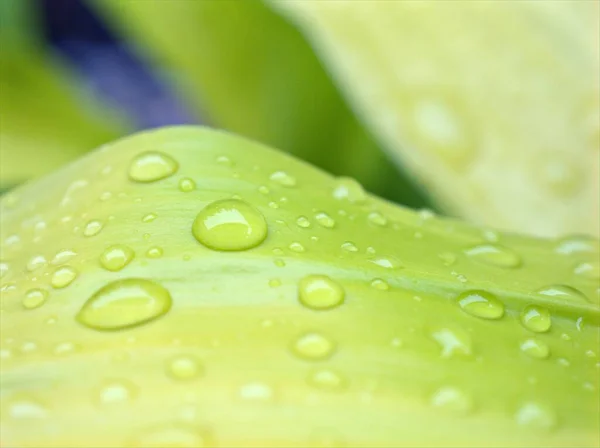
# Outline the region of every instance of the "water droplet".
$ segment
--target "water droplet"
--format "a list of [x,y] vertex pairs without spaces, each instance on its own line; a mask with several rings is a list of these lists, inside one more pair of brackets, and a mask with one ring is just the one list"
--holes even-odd
[[530,305],[525,307],[520,316],[522,324],[531,331],[540,333],[547,332],[551,326],[551,319],[550,312],[545,308],[534,305]]
[[319,212],[315,214],[315,220],[323,227],[331,229],[335,226],[335,220],[328,215],[327,213],[323,212]]
[[380,290],[385,291],[389,290],[389,284],[383,280],[378,278],[374,278],[370,284],[373,288]]
[[260,187],[259,185],[258,191],[262,194],[266,195],[270,193],[270,192],[269,188],[263,185],[261,185]]
[[281,286],[281,280],[277,279],[270,279],[268,283],[268,284],[271,288],[275,288]]
[[100,330],[117,330],[136,326],[153,320],[166,314],[170,309],[172,302],[169,292],[162,286],[152,281],[144,279],[121,279],[108,284],[92,295],[85,303],[75,318],[83,325]]
[[558,357],[557,362],[558,364],[564,367],[566,367],[570,366],[570,361],[569,361],[565,358],[561,358],[563,357],[559,358]]
[[134,384],[127,380],[119,379],[107,381],[102,387],[99,392],[98,402],[102,405],[111,405],[124,403],[134,399],[137,395],[137,388]]
[[39,307],[43,305],[47,299],[49,294],[45,289],[37,288],[27,291],[27,292],[22,300],[22,304],[24,308],[29,309],[34,309]]
[[336,180],[333,191],[334,198],[341,200],[346,200],[350,202],[359,204],[366,202],[367,196],[361,184],[354,179],[347,177],[341,177]]
[[154,213],[148,213],[150,214],[146,214],[142,219],[142,222],[147,223],[154,221],[157,217],[158,216]]
[[444,266],[449,266],[453,265],[456,261],[458,257],[454,254],[450,252],[444,252],[437,255],[442,261]]
[[27,266],[27,271],[32,272],[46,265],[47,265],[47,261],[45,257],[41,255],[36,255],[38,256],[34,256],[28,261]]
[[587,302],[587,297],[583,293],[576,289],[569,286],[563,285],[551,285],[542,288],[537,291],[537,293],[545,296],[567,300],[572,300],[580,302]]
[[546,186],[551,188],[556,194],[564,196],[570,196],[577,192],[581,187],[582,181],[585,177],[580,168],[572,159],[569,154],[553,153],[544,152],[543,159],[538,167],[533,173],[537,174],[538,181]]
[[112,197],[112,193],[109,191],[105,191],[100,195],[99,199],[104,202],[110,200]]
[[116,272],[122,269],[131,262],[135,255],[134,251],[126,245],[119,244],[108,247],[100,257],[100,263],[102,267],[110,271]]
[[83,233],[84,236],[89,237],[97,235],[102,229],[104,224],[100,221],[96,220],[91,220],[93,221],[88,222],[85,227]]
[[233,162],[228,156],[222,155],[223,156],[219,156],[216,158],[216,162],[222,165],[223,165],[231,167],[235,164]]
[[268,229],[264,216],[256,209],[250,205],[239,200],[221,200],[212,203],[205,207],[197,216],[193,224],[192,231],[195,238],[204,245],[214,250],[233,251],[239,251],[254,248],[263,242],[267,236]]
[[76,349],[76,345],[72,342],[64,342],[57,344],[54,348],[53,353],[60,356],[65,355],[66,355],[75,351]]
[[560,240],[555,248],[555,251],[560,254],[566,255],[570,255],[596,253],[600,251],[600,244],[598,240],[586,235],[571,235]]
[[472,290],[461,293],[457,298],[457,302],[463,311],[474,316],[485,319],[500,319],[504,314],[504,305],[490,292],[479,290]]
[[58,289],[67,287],[69,285],[76,279],[77,275],[77,271],[73,268],[69,266],[63,266],[56,269],[53,274],[51,280],[51,284],[53,287]]
[[548,345],[541,341],[534,339],[527,339],[521,343],[520,347],[521,351],[534,358],[540,359],[544,359],[549,356],[550,352]]
[[521,266],[521,257],[509,248],[496,244],[482,244],[469,248],[464,251],[466,255],[480,262],[490,265],[505,268],[515,268]]
[[170,424],[165,426],[153,427],[145,431],[137,438],[133,442],[133,446],[147,448],[163,448],[167,447],[176,448],[196,448],[208,446],[213,446],[213,444],[208,436],[194,427],[185,425],[179,424]]
[[341,285],[325,275],[309,275],[300,280],[298,289],[299,299],[302,304],[309,308],[318,310],[334,308],[342,304],[344,300],[344,291]]
[[284,171],[276,171],[270,175],[270,180],[282,186],[287,187],[292,187],[296,186],[297,182],[295,178]]
[[9,407],[9,416],[13,419],[41,419],[46,417],[48,413],[48,409],[39,401],[28,397],[20,397],[13,400]]
[[401,266],[400,262],[396,259],[391,257],[376,257],[369,260],[372,263],[384,268],[389,269],[396,269],[401,267]]
[[244,400],[253,401],[271,401],[274,397],[274,391],[268,384],[260,382],[252,382],[244,385],[240,388],[239,393],[240,397]]
[[442,350],[440,356],[443,358],[450,358],[456,356],[468,357],[472,355],[472,344],[470,336],[463,330],[455,328],[441,328],[432,332],[432,337],[440,346]]
[[129,178],[134,181],[144,183],[157,181],[168,177],[174,174],[178,169],[178,163],[171,157],[163,153],[155,151],[147,151],[136,156],[133,160],[129,168]]
[[556,417],[550,409],[537,403],[529,402],[522,405],[516,412],[515,417],[517,424],[537,429],[547,430],[556,425]]
[[286,264],[284,260],[278,258],[274,260],[274,262],[275,266],[280,267],[284,267]]
[[190,178],[181,178],[178,185],[180,191],[185,192],[189,192],[195,189],[196,185],[194,181]]
[[0,262],[0,278],[2,278],[8,273],[9,269],[9,267],[7,263],[2,262],[1,264]]
[[159,247],[155,246],[151,247],[147,250],[146,255],[149,258],[160,258],[163,254],[163,249]]
[[594,280],[600,280],[600,261],[587,261],[579,264],[574,268],[574,274],[587,279]]
[[346,381],[340,374],[333,370],[329,369],[322,369],[311,372],[308,378],[308,383],[314,387],[322,390],[335,391],[343,390],[346,386]]
[[457,414],[466,414],[471,410],[473,405],[471,398],[462,391],[454,387],[442,387],[433,394],[431,398],[431,405]]
[[297,218],[296,222],[299,227],[305,228],[309,228],[311,225],[310,221],[305,216],[301,216]]
[[301,243],[297,242],[293,242],[289,245],[289,249],[295,252],[300,253],[305,252],[305,248],[304,247]]
[[342,242],[341,249],[346,251],[349,252],[357,252],[358,250],[358,249],[354,243],[347,241],[343,243]]
[[307,333],[297,339],[294,344],[293,347],[294,352],[301,357],[310,360],[321,360],[329,358],[335,349],[334,343],[326,337],[318,333]]
[[62,250],[55,255],[50,264],[57,265],[63,264],[69,261],[77,255],[77,253],[71,250]]
[[387,223],[387,219],[382,215],[378,212],[370,212],[367,218],[369,222],[375,225],[380,226],[385,226]]
[[171,359],[168,364],[167,371],[168,375],[174,379],[179,380],[189,380],[197,378],[203,374],[203,365],[194,357],[186,355],[181,356],[177,356]]

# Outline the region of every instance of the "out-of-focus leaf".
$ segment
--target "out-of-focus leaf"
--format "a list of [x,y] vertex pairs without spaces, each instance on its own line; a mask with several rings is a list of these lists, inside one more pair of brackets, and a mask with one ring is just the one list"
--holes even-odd
[[141,1],[99,0],[94,3],[124,35],[131,37],[152,61],[180,76],[184,84],[178,86],[183,97],[204,121],[283,149],[333,173],[350,175],[360,180],[368,190],[415,207],[428,206],[428,202],[419,189],[404,177],[398,175],[397,170],[348,108],[308,44],[297,30],[259,1],[179,1],[147,0]]
[[574,1],[386,1],[354,1],[271,1],[273,6],[291,18],[305,34],[333,74],[364,123],[373,130],[388,151],[397,161],[410,167],[442,206],[474,221],[544,235],[566,232],[599,233],[599,145],[598,2]]
[[23,0],[2,0],[2,20],[0,28],[0,191],[51,171],[72,160],[90,148],[111,140],[123,134],[126,126],[113,117],[109,119],[109,112],[82,91],[73,87],[76,83],[75,77],[56,59],[43,52],[39,41],[34,35],[36,28],[30,25],[35,23],[30,2]]

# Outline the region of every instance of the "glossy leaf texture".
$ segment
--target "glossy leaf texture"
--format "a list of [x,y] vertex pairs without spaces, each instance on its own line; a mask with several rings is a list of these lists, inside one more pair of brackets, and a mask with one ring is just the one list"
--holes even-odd
[[1,198],[0,437],[6,446],[524,446],[591,446],[599,444],[599,289],[598,240],[579,235],[553,240],[506,234],[402,208],[366,193],[354,179],[334,177],[284,153],[229,134],[196,127],[176,127],[138,134],[106,146],[49,176]]
[[351,112],[310,47],[298,31],[262,2],[254,0],[182,1],[147,0],[141,1],[99,0],[92,2],[117,32],[134,42],[152,66],[169,74],[182,98],[203,123],[228,130],[284,150],[337,175],[350,175],[360,180],[367,190],[415,208],[430,206],[429,200],[420,187],[401,174]]
[[549,2],[527,1],[498,2],[470,1],[395,1],[374,3],[367,1],[296,1],[268,2],[297,24],[330,70],[356,112],[399,164],[408,167],[428,189],[441,208],[473,221],[505,229],[547,236],[570,232],[581,232],[599,235],[600,87],[598,34],[600,13],[598,3],[565,1]]

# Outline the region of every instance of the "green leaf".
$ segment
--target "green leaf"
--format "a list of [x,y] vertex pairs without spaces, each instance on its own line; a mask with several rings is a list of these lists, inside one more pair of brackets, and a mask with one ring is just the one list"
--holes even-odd
[[600,160],[599,105],[600,85],[598,41],[599,14],[597,2],[539,1],[488,2],[480,1],[395,1],[374,3],[361,1],[269,1],[271,5],[297,24],[332,74],[356,113],[398,163],[408,168],[425,185],[440,207],[475,222],[542,235],[555,235],[568,232],[583,232],[598,235],[600,224],[598,179]]
[[288,155],[232,135],[195,127],[179,127],[138,134],[110,145],[0,199],[1,271],[0,380],[3,442],[8,446],[324,446],[595,446],[599,440],[598,346],[600,322],[598,240],[583,237],[549,240],[496,232],[402,208],[365,193],[356,180],[333,177]]

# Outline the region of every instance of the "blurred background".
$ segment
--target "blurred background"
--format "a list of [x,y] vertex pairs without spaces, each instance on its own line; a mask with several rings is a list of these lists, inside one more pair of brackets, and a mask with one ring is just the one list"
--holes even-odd
[[56,169],[100,145],[138,130],[177,124],[200,124],[226,129],[289,152],[333,174],[355,177],[371,192],[412,208],[427,208],[482,224],[546,236],[570,233],[598,234],[598,121],[598,21],[597,2],[523,2],[413,1],[383,2],[345,1],[293,2],[240,0],[0,0],[0,187],[4,192]]

